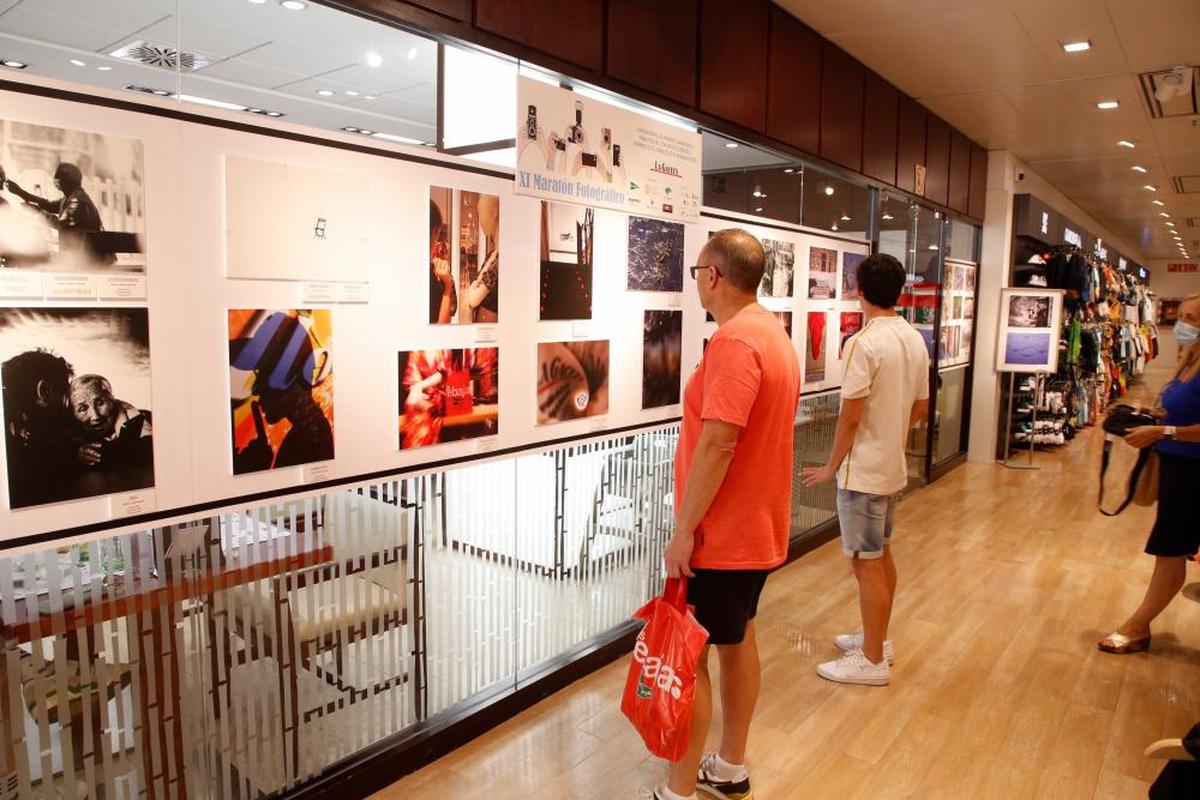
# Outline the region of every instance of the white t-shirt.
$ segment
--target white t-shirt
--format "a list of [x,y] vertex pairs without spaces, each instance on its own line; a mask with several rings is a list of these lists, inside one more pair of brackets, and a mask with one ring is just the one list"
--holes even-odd
[[906,320],[898,316],[874,318],[846,344],[846,359],[841,395],[843,399],[868,399],[852,448],[838,469],[838,486],[843,489],[879,495],[891,495],[904,489],[908,480],[905,449],[910,413],[915,402],[929,398],[929,357],[924,339]]

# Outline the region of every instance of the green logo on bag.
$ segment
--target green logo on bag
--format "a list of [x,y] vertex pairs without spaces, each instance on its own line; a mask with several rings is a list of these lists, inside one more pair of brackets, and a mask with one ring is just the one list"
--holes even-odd
[[652,697],[653,687],[652,682],[647,682],[644,670],[638,684],[636,693],[639,698],[648,699]]

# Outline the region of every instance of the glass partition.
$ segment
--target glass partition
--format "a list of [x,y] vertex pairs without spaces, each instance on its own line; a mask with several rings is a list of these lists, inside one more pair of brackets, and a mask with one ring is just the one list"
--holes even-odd
[[840,236],[867,239],[869,234],[869,214],[870,192],[868,188],[820,171],[810,167],[805,169],[803,179],[802,224],[807,227],[835,233]]

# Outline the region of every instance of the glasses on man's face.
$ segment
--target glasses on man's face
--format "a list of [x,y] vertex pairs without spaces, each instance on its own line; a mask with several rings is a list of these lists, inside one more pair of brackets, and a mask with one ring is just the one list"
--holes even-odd
[[712,269],[718,277],[724,277],[717,266],[713,265],[695,265],[688,268],[693,281],[697,279],[698,270]]

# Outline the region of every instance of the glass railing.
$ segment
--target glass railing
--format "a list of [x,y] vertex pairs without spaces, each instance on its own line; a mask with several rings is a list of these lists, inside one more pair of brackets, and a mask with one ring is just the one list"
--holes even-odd
[[[226,509],[149,530],[125,531],[67,545],[0,554],[0,632],[3,636],[0,771],[0,798],[238,797],[284,793],[376,743],[448,720],[558,668],[567,660],[627,632],[631,614],[662,586],[661,552],[673,530],[673,465],[679,430],[676,424],[631,433],[243,508]],[[838,406],[836,393],[803,399],[797,422],[793,539],[829,522],[836,515],[832,486],[805,489],[798,484],[799,468],[828,458]]]

